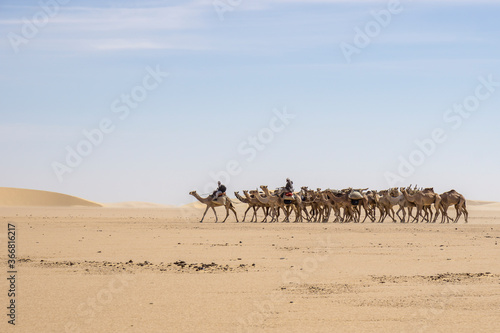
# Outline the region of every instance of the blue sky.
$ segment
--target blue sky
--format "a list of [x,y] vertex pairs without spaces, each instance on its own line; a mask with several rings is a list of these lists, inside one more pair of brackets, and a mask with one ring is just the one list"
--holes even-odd
[[[500,201],[498,192],[500,163],[499,147],[500,87],[496,87],[456,130],[443,118],[446,111],[474,94],[482,76],[500,83],[500,24],[497,19],[500,5],[494,1],[401,1],[386,27],[376,22],[372,12],[388,11],[389,1],[289,0],[215,2],[231,8],[220,19],[212,1],[70,1],[45,11],[37,1],[4,1],[0,7],[0,87],[3,93],[0,102],[0,143],[2,186],[39,189],[66,193],[102,202],[135,201],[181,204],[193,201],[187,193],[194,189],[205,194],[213,181],[209,173],[220,173],[231,160],[239,162],[238,172],[227,183],[230,192],[268,184],[271,188],[281,186],[288,176],[299,186],[341,188],[349,186],[381,189],[389,186],[387,173],[403,178],[397,185],[416,184],[435,187],[439,193],[454,188],[468,198]],[[57,177],[53,163],[65,164],[68,145],[74,149],[85,139],[81,131],[95,129],[104,118],[110,119],[115,127],[72,172]],[[112,111],[112,103],[142,84],[149,67],[169,74],[123,121]],[[285,110],[295,116],[251,161],[237,148],[270,126],[276,110]],[[435,128],[442,128],[447,136],[407,177],[398,173],[400,158],[407,159],[419,149],[414,140],[427,140]],[[364,30],[368,25],[380,25],[369,44],[347,61],[340,47],[343,42],[355,46],[356,29]],[[33,36],[22,35],[27,21],[36,26]],[[24,38],[15,51],[12,38]]]

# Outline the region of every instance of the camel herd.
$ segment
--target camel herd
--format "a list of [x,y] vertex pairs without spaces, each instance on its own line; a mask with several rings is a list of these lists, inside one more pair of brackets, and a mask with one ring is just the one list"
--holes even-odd
[[[278,222],[281,214],[283,217],[282,222],[290,222],[293,213],[295,217],[294,222],[328,222],[331,218],[334,222],[345,223],[349,222],[362,223],[368,219],[372,222],[382,223],[386,218],[390,218],[393,222],[410,223],[419,222],[435,223],[441,214],[441,223],[453,221],[455,224],[463,214],[466,224],[468,220],[468,213],[464,196],[453,190],[439,194],[434,192],[433,188],[417,189],[417,187],[395,188],[379,191],[364,189],[354,189],[350,188],[342,190],[321,189],[311,190],[303,186],[299,192],[287,193],[283,187],[271,192],[267,186],[260,186],[261,191],[257,190],[243,191],[243,196],[235,191],[236,199],[248,205],[243,218],[244,223],[248,212],[252,215],[250,222],[258,222],[257,212],[261,210],[263,214],[262,222]],[[225,196],[213,201],[211,197],[202,198],[195,191],[190,193],[207,206],[202,218],[201,223],[209,208],[213,209],[217,221],[217,216],[214,207],[221,206],[226,207],[226,220],[229,215],[229,210],[233,212],[238,223],[238,218],[233,204],[229,198]],[[456,214],[454,219],[447,215],[449,206],[455,206]]]

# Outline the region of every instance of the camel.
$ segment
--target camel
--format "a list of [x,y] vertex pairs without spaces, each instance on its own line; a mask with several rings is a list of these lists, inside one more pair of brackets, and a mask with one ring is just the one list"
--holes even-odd
[[271,222],[279,221],[278,220],[279,215],[278,210],[280,207],[280,198],[277,196],[273,196],[269,191],[267,187],[263,185],[259,187],[264,191],[264,192],[266,196],[262,197],[258,191],[258,189],[255,193],[255,195],[257,199],[261,204],[268,205],[271,211],[272,211]]
[[[442,214],[441,223],[445,223],[445,217],[447,222],[453,219],[448,216],[447,211],[449,206],[454,205],[456,210],[456,217],[453,223],[457,223],[463,212],[465,221],[468,224],[468,212],[466,208],[466,201],[464,196],[454,190],[449,191],[444,193],[440,195],[441,199],[440,205],[438,207]],[[438,214],[437,212],[433,222],[436,222]]]
[[[360,199],[358,199],[358,203],[357,205],[353,205],[356,213],[358,222],[364,223],[367,217],[369,217],[373,222],[375,220],[375,216],[370,214],[371,211],[369,205],[369,199],[366,193],[363,193],[369,188],[364,188],[366,189],[357,189],[351,190],[351,194],[354,192],[356,192],[363,197]],[[360,222],[361,215],[361,207],[363,207],[365,214],[365,218],[361,221]]]
[[222,223],[226,221],[229,215],[229,210],[231,210],[234,214],[238,223],[238,219],[237,214],[231,201],[227,196],[223,196],[218,198],[217,200],[213,200],[212,196],[208,196],[204,198],[198,195],[196,191],[193,191],[188,194],[192,195],[199,201],[207,206],[205,211],[200,222],[201,224],[209,208],[213,208],[212,209],[216,218],[215,224],[219,221],[214,207],[224,206],[226,210],[226,216]]
[[[339,221],[341,223],[348,222],[353,219],[353,213],[351,201],[349,198],[350,189],[345,190],[341,191],[336,191],[328,189],[325,192],[331,204],[336,216],[335,222]],[[343,208],[344,212],[343,216],[341,216],[340,209]],[[346,221],[346,216],[349,218]]]
[[388,190],[383,190],[378,192],[374,190],[374,196],[381,215],[380,216],[378,223],[383,223],[386,217],[388,216],[394,221],[392,222],[397,222],[395,218],[395,213],[393,207],[398,204],[398,199],[391,196],[390,195]]
[[[255,190],[252,190],[248,191],[243,191],[246,197],[264,210],[264,218],[261,223],[267,223],[267,219],[269,215],[271,207],[270,203],[265,204],[258,200],[257,196],[258,196],[259,191]],[[257,222],[257,216],[255,213],[255,222]]]
[[[250,195],[245,189],[243,192],[245,196],[245,197],[248,201],[249,205],[253,205],[255,207],[254,212],[254,213],[250,222],[253,222],[255,217],[255,221],[256,223],[258,219],[257,216],[257,212],[259,208],[263,208],[262,209],[264,213],[264,221],[267,221],[267,219],[269,212],[269,206],[264,205],[259,202],[254,194]],[[252,193],[255,191],[251,191]]]
[[274,191],[273,195],[280,197],[280,207],[285,211],[285,217],[284,222],[290,222],[289,219],[292,211],[294,211],[296,216],[295,222],[302,221],[302,201],[301,197],[299,193],[292,193],[292,197],[285,196],[286,191],[283,187]]
[[[396,216],[400,219],[401,223],[405,223],[406,221],[406,208],[408,211],[408,221],[409,223],[411,217],[413,217],[412,212],[413,208],[416,207],[415,204],[409,202],[399,190],[398,188],[393,188],[389,190],[390,195],[396,202],[399,207],[398,211],[396,211]],[[400,213],[402,213],[402,216],[400,216]]]
[[252,201],[247,198],[243,197],[238,193],[240,192],[234,192],[237,199],[244,203],[248,204],[248,207],[245,212],[244,215],[242,222],[245,222],[246,215],[249,210],[253,208],[254,213],[250,222],[254,222],[253,221],[254,216],[256,216],[256,209],[257,211],[260,206],[257,203]]
[[320,193],[313,190],[307,190],[306,193],[307,193],[308,203],[311,207],[310,216],[310,221],[315,222],[317,222],[324,219],[323,217],[324,211],[324,200]]
[[[423,217],[423,221],[431,222],[432,218],[432,212],[430,209],[431,205],[434,204],[436,208],[436,214],[438,214],[439,210],[438,208],[441,200],[438,194],[434,193],[433,188],[427,188],[423,190],[417,191],[413,194],[409,194],[406,189],[402,189],[402,192],[406,200],[410,202],[415,204],[417,208],[417,212],[415,217],[412,222],[418,222],[418,218],[421,216],[422,212],[425,212],[425,216]],[[429,210],[431,214],[430,218],[428,217],[427,210]]]
[[308,189],[308,187],[302,187],[300,192],[299,193],[302,199],[302,209],[306,215],[307,222],[311,222],[313,216],[309,216],[309,212],[307,211],[307,207],[310,206],[311,208],[311,213],[312,215],[312,210],[313,200]]
[[376,200],[375,199],[375,191],[373,190],[371,190],[365,193],[364,195],[366,196],[367,200],[368,210],[369,210],[372,222],[374,222],[376,218],[375,217],[375,211],[377,204]]

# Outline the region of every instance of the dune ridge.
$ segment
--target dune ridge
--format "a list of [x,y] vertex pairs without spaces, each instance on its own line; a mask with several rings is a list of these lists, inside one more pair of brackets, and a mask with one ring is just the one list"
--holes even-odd
[[59,193],[46,191],[27,189],[0,187],[0,206],[74,206],[97,207],[102,207],[102,205],[98,203],[73,196]]

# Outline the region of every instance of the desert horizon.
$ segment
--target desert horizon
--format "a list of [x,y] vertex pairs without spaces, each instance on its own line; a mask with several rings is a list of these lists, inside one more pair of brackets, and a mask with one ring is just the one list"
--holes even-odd
[[[30,207],[45,206],[64,207],[81,206],[109,208],[168,208],[195,207],[201,208],[206,206],[193,198],[193,202],[179,205],[164,204],[149,202],[134,201],[112,202],[105,203],[93,201],[68,194],[36,189],[0,187],[0,207],[17,206],[25,206]],[[479,205],[489,205],[500,204],[500,202],[484,200],[473,200],[467,199],[467,204],[472,206]],[[236,197],[229,195],[229,198],[238,205],[242,204]]]

